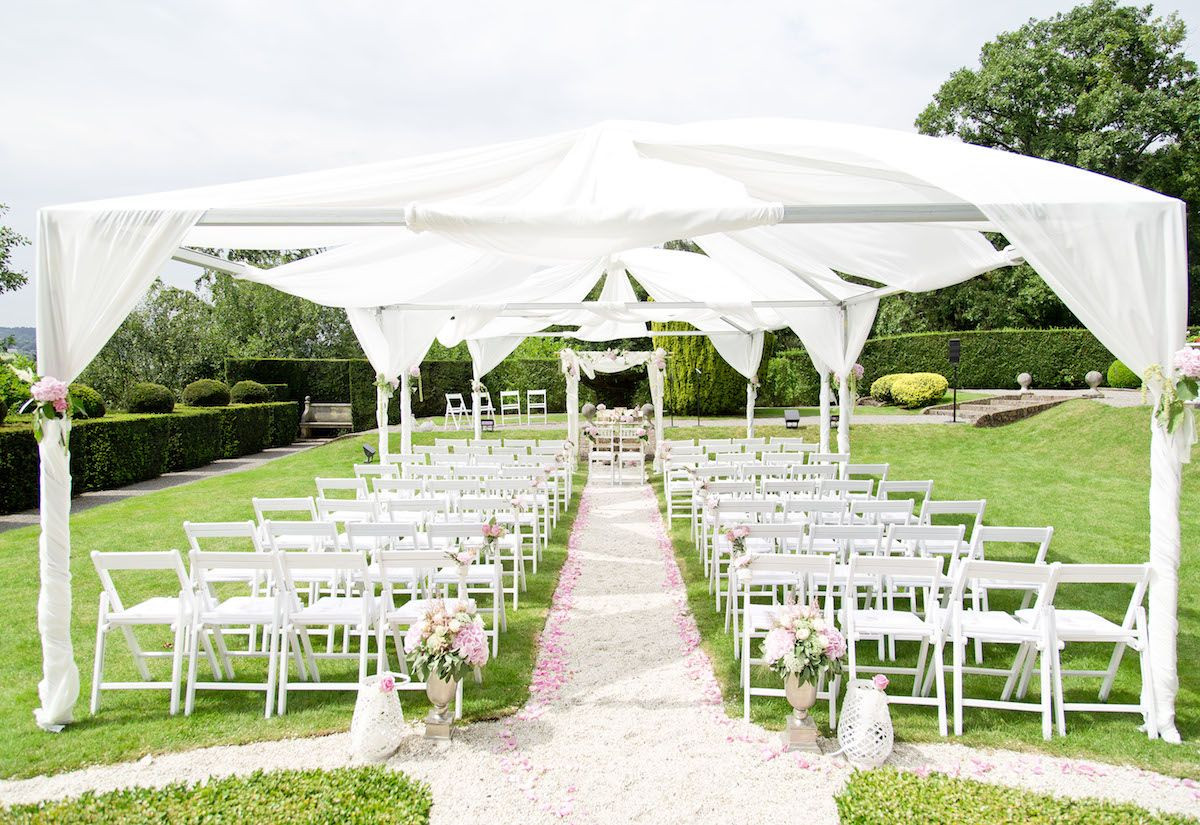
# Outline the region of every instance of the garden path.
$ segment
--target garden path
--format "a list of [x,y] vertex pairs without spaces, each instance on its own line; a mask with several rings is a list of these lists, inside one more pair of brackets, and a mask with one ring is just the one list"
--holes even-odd
[[[434,794],[433,822],[628,822],[689,823],[792,820],[800,812],[807,823],[837,822],[833,797],[850,772],[839,757],[780,753],[777,734],[727,718],[711,665],[703,651],[654,494],[648,486],[619,488],[590,485],[585,490],[547,625],[529,702],[514,717],[464,726],[450,745],[433,745],[420,738],[418,723],[388,764],[430,784]],[[972,750],[952,743],[898,747],[892,762],[919,772],[934,770],[1066,795],[1105,796],[1165,810],[1194,811],[1198,793],[1184,783],[1138,770],[1023,753]],[[210,748],[30,780],[0,781],[0,805],[138,784],[156,784],[271,768],[328,768],[348,764],[348,736],[336,736]]]

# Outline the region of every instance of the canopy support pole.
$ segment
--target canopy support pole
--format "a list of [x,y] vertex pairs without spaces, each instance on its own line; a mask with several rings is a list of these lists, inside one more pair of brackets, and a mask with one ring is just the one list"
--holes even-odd
[[[853,369],[853,361],[847,366],[843,364],[843,370],[839,377],[839,387],[838,392],[839,402],[838,443],[838,452],[850,454],[850,426],[853,407],[853,395],[851,391],[849,377]],[[849,333],[846,312],[843,306],[840,310],[843,344],[843,358],[849,357],[848,349]],[[857,359],[857,352],[853,358]]]
[[1151,687],[1155,718],[1150,721],[1155,729],[1147,730],[1152,739],[1157,734],[1167,743],[1176,744],[1182,742],[1175,723],[1175,701],[1179,683],[1177,666],[1178,602],[1178,574],[1181,544],[1179,512],[1180,508],[1182,461],[1178,445],[1153,418],[1151,422],[1150,489],[1149,493],[1151,581],[1149,591],[1149,613],[1148,642],[1152,672]]
[[376,395],[376,420],[378,431],[378,459],[380,464],[389,464],[388,415],[389,396],[383,388],[377,386]]
[[754,416],[757,393],[753,383],[749,381],[746,386],[746,438],[754,438]]
[[826,453],[830,451],[831,405],[830,372],[826,369],[819,369],[820,388],[819,403],[820,407],[819,420],[819,451]]
[[406,368],[400,375],[400,401],[401,453],[406,455],[412,453],[412,415],[411,392],[411,381],[409,372]]

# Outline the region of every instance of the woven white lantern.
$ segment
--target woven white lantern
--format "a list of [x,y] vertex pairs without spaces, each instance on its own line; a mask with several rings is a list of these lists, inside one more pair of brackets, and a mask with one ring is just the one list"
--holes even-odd
[[352,756],[365,761],[382,761],[397,750],[404,734],[404,719],[397,689],[385,691],[380,688],[383,677],[390,677],[397,684],[408,681],[409,677],[397,674],[384,673],[367,677],[360,685],[356,701],[350,732]]
[[838,726],[838,739],[842,752],[855,767],[873,768],[882,765],[893,751],[894,735],[886,693],[869,680],[858,679],[849,684],[843,709]]

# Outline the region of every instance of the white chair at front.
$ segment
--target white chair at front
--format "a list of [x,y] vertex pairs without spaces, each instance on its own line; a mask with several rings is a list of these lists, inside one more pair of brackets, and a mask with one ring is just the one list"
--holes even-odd
[[[99,711],[101,690],[169,689],[170,693],[169,711],[172,716],[178,712],[183,657],[187,646],[187,634],[190,627],[192,610],[189,580],[178,550],[159,552],[92,552],[91,557],[102,586],[100,597],[90,707],[93,716]],[[133,571],[174,572],[179,589],[171,596],[153,596],[128,607],[124,605],[111,575],[111,571]],[[141,681],[105,682],[103,676],[105,645],[108,634],[117,627],[122,631]],[[168,651],[145,651],[135,637],[134,628],[143,626],[168,627],[173,634],[173,647]],[[147,660],[153,658],[171,658],[171,675],[169,681],[154,681],[147,666]],[[220,676],[218,664],[205,638],[205,648],[215,676]]]
[[526,415],[527,423],[532,424],[535,415],[540,417],[543,424],[548,422],[547,401],[547,394],[546,390],[528,390],[526,394]]
[[462,393],[445,393],[446,405],[444,416],[446,423],[452,423],[455,430],[460,429],[462,420],[470,416],[470,411],[467,407]]
[[[858,679],[859,664],[857,642],[865,640],[916,641],[920,643],[915,667],[873,665],[868,669],[875,672],[908,675],[913,677],[911,696],[894,691],[888,694],[888,703],[930,705],[937,708],[939,734],[947,736],[943,648],[944,644],[944,624],[939,605],[943,559],[937,556],[924,558],[851,555],[849,559],[846,596],[842,598],[843,626],[848,654],[848,679]],[[924,616],[909,610],[897,610],[889,605],[893,579],[924,592]],[[924,679],[931,647],[935,696],[924,696]],[[865,589],[867,609],[859,607],[859,596]]]
[[521,416],[520,393],[518,390],[504,390],[500,392],[500,416],[502,426],[506,425],[510,416],[514,416],[518,425],[521,423]]
[[[277,586],[272,585],[271,592],[263,595],[237,596],[221,599],[209,578],[211,572],[239,569],[258,576],[263,581],[278,582],[278,561],[274,552],[257,553],[194,551],[190,553],[193,589],[193,617],[187,651],[189,662],[185,715],[192,715],[196,689],[219,690],[252,690],[265,692],[265,717],[270,718],[274,708],[277,658],[282,612]],[[261,626],[268,663],[266,680],[262,682],[235,682],[223,635],[228,628],[245,629],[251,626]],[[226,670],[229,680],[201,682],[196,678],[197,652],[201,638],[211,633]]]
[[[289,683],[288,646],[284,643],[279,652],[279,681],[278,714],[286,713],[288,690],[356,691],[366,676],[369,649],[376,613],[374,587],[369,578],[365,552],[313,553],[294,552],[278,554],[281,576],[283,614],[282,621],[282,636],[294,645],[298,642],[307,666],[308,681]],[[356,681],[342,682],[321,681],[317,660],[308,633],[310,627],[344,626],[358,637],[359,647],[357,654],[322,654],[327,658],[357,657],[358,677]],[[322,596],[306,602],[301,597],[302,593],[307,597],[308,574],[315,570],[332,571],[345,583],[347,593]]]

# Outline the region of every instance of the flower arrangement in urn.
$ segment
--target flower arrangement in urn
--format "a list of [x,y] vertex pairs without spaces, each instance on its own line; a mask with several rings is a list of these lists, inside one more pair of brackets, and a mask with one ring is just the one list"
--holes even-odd
[[767,667],[784,678],[786,696],[794,711],[788,720],[783,739],[786,748],[818,751],[816,726],[807,713],[816,702],[817,684],[822,676],[836,677],[842,670],[842,659],[846,652],[846,640],[815,603],[810,605],[788,604],[781,607],[772,615],[771,626],[762,643],[763,658]]
[[418,677],[426,677],[426,692],[433,706],[425,721],[427,738],[449,739],[453,715],[449,708],[463,674],[468,668],[480,668],[487,663],[489,656],[488,644],[482,621],[473,602],[466,600],[439,600],[432,601],[420,618],[410,627],[405,636],[405,652],[412,657],[412,670]]

